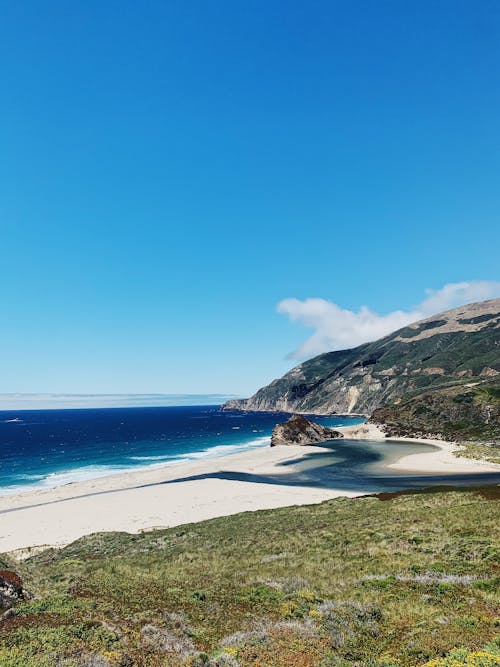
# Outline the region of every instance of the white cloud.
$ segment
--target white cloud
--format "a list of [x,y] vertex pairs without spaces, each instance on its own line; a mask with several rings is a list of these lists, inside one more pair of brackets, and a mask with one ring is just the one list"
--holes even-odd
[[471,302],[500,297],[500,281],[473,281],[448,284],[438,290],[426,289],[427,297],[418,305],[408,311],[398,310],[382,316],[363,305],[357,312],[344,309],[332,302],[321,298],[310,298],[303,300],[289,298],[281,301],[277,307],[278,312],[288,315],[291,321],[296,322],[313,329],[314,333],[291,354],[291,358],[304,359],[331,350],[350,348],[363,343],[375,340],[411,323],[449,309]]

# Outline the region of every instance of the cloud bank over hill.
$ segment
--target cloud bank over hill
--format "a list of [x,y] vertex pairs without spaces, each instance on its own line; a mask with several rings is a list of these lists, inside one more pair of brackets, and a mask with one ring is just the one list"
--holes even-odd
[[345,309],[331,301],[320,298],[309,298],[302,300],[288,297],[277,304],[277,311],[288,316],[292,322],[297,322],[308,328],[313,329],[313,334],[288,356],[294,359],[305,359],[327,351],[349,348],[375,340],[411,323],[433,315],[471,302],[500,297],[500,281],[472,281],[447,284],[439,290],[426,289],[427,295],[421,303],[408,310],[398,310],[385,314],[380,314],[365,306],[361,306],[358,312]]

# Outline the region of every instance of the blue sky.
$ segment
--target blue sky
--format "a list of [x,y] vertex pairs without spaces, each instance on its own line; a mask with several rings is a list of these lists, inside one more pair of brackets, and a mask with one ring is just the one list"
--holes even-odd
[[491,2],[405,2],[259,1],[33,2],[0,2],[0,147],[1,318],[0,327],[0,392],[153,393],[249,393],[297,363],[286,356],[301,347],[315,325],[276,306],[285,299],[323,299],[355,312],[364,305],[382,316],[398,311],[417,312],[427,289],[440,290],[447,284],[488,280],[483,296],[495,296],[499,281],[500,127],[500,6]]

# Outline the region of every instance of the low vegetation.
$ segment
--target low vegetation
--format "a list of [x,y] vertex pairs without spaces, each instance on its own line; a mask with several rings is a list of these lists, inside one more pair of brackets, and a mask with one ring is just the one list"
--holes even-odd
[[381,424],[388,435],[417,437],[438,436],[461,443],[463,447],[461,455],[500,463],[500,380],[483,381],[466,385],[427,392],[415,397],[404,398],[399,403],[385,406],[374,411],[369,421]]
[[19,602],[0,622],[0,666],[5,667],[168,667],[246,667],[403,667],[421,665],[428,667],[491,667],[500,665],[499,571],[500,543],[499,487],[471,490],[446,490],[388,494],[351,500],[343,498],[316,505],[247,513],[177,528],[134,535],[120,533],[98,534],[84,538],[59,551],[49,550],[16,564],[7,556],[0,558],[3,567],[17,570],[33,597]]

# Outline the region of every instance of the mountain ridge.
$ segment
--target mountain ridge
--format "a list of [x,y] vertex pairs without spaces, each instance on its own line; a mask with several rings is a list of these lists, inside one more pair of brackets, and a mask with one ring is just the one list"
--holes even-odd
[[227,410],[276,411],[316,414],[369,414],[386,404],[397,404],[404,397],[410,397],[432,389],[469,383],[473,381],[483,382],[500,374],[500,298],[476,302],[434,315],[409,325],[373,342],[365,343],[354,348],[324,353],[300,364],[258,391],[251,398],[227,401],[222,408]]

